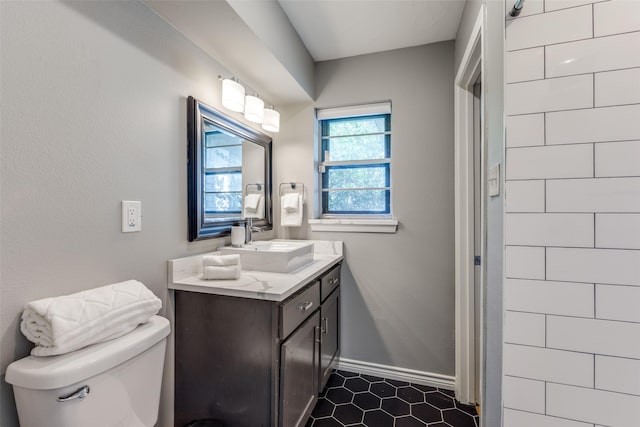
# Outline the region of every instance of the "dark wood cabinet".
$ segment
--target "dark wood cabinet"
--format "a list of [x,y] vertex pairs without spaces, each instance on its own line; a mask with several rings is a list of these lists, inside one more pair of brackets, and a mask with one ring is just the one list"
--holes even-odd
[[326,273],[312,280],[295,294],[282,302],[175,290],[175,395],[174,426],[181,427],[195,420],[213,419],[229,427],[298,427],[304,425],[317,400],[318,390],[322,388],[336,362],[339,349],[339,283],[340,263]]

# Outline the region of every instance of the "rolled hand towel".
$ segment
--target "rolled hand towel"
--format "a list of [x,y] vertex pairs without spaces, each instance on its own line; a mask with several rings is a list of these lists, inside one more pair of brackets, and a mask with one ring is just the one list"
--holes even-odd
[[240,254],[230,254],[228,255],[203,255],[203,267],[212,266],[227,266],[240,265]]
[[225,266],[205,266],[203,272],[203,280],[228,280],[239,279],[241,274],[241,270],[239,265],[229,265]]
[[64,354],[90,345],[119,337],[131,331],[157,313],[162,305],[161,301],[139,281],[130,280],[69,295],[32,301],[26,304],[22,316],[20,328],[25,337],[37,345],[30,353],[35,356],[46,356]]

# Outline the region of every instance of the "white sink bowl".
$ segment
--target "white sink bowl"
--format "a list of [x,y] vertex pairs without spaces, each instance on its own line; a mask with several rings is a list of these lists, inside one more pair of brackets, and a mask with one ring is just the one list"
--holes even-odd
[[300,267],[313,261],[313,243],[305,242],[281,241],[264,241],[260,242],[256,242],[238,247],[223,247],[219,250],[224,254],[240,254],[241,268],[244,270],[263,271],[281,273],[288,273]]

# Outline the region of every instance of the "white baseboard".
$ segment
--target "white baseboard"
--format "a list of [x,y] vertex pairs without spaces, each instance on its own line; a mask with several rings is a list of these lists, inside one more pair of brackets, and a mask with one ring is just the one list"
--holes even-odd
[[454,390],[455,382],[455,377],[451,376],[391,366],[372,363],[350,359],[340,358],[338,362],[338,369],[346,371],[396,380],[425,385],[433,387]]

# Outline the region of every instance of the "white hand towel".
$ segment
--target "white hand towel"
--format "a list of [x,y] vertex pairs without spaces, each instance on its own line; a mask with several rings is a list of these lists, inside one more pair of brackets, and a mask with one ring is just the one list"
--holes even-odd
[[134,280],[130,280],[69,295],[32,301],[26,304],[22,316],[20,328],[25,337],[36,344],[31,354],[35,356],[44,356],[64,354],[90,345],[119,337],[129,332],[158,312],[162,305],[161,300],[141,283]]
[[300,193],[289,193],[282,196],[282,207],[288,212],[296,212],[299,207],[299,199]]
[[248,208],[245,204],[244,212],[243,214],[244,218],[265,218],[264,210],[264,197],[261,195],[259,195],[258,203],[256,209],[252,209]]
[[203,280],[228,280],[239,279],[241,275],[241,270],[239,265],[229,265],[225,266],[208,266],[204,267],[203,276]]
[[210,266],[221,266],[240,265],[240,254],[230,254],[228,255],[204,255],[202,260],[203,264],[203,267]]
[[260,199],[262,195],[258,193],[253,193],[245,196],[245,210],[247,210],[251,212],[255,212],[257,210],[259,203]]
[[281,226],[286,227],[298,227],[302,225],[303,211],[303,198],[301,194],[297,193],[297,209],[294,211],[287,211],[284,207],[284,200],[281,200]]

